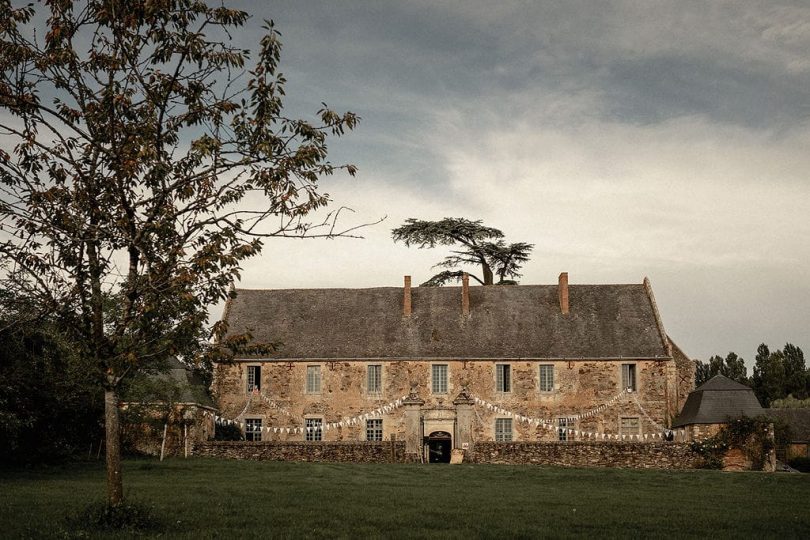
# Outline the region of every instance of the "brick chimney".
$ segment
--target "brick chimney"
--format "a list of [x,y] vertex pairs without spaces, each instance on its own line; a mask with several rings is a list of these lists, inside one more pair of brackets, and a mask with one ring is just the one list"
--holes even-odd
[[469,316],[470,312],[469,285],[469,275],[465,272],[462,276],[462,315]]
[[569,301],[568,278],[568,272],[562,272],[559,276],[559,282],[558,289],[560,309],[563,315],[567,315],[569,312]]
[[403,307],[403,317],[410,317],[412,312],[411,282],[411,276],[405,274],[404,279],[404,284]]

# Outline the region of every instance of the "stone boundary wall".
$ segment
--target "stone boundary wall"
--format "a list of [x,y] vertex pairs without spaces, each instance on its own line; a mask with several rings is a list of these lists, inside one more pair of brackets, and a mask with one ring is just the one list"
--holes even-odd
[[236,459],[288,461],[327,462],[386,463],[408,462],[405,451],[405,441],[362,442],[330,442],[326,441],[310,442],[293,442],[275,441],[257,442],[235,441],[210,441],[194,445],[193,454],[197,456]]
[[702,457],[691,449],[689,443],[660,442],[652,443],[570,441],[572,442],[476,442],[465,454],[465,463],[530,464],[575,467],[607,467],[630,468],[676,469],[692,469],[701,467],[704,462]]

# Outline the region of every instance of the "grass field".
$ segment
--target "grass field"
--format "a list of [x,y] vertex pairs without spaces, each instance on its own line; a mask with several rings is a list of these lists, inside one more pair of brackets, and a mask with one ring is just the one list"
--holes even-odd
[[[449,538],[504,537],[757,537],[810,538],[810,475],[693,471],[679,472],[471,465],[366,465],[226,461],[202,459],[163,461],[136,460],[124,462],[126,497],[152,505],[166,523],[164,535],[174,537],[419,537]],[[72,536],[65,518],[103,495],[104,473],[100,464],[83,464],[62,468],[0,471],[0,538]]]

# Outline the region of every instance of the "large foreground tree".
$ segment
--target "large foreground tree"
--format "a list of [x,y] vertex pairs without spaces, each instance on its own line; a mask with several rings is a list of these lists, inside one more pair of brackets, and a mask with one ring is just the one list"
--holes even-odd
[[492,285],[497,274],[499,284],[515,284],[513,279],[521,276],[518,271],[528,259],[534,245],[526,243],[505,243],[503,231],[483,225],[481,220],[472,221],[464,218],[447,218],[437,221],[427,221],[410,218],[401,226],[391,231],[394,242],[401,241],[407,246],[415,245],[421,248],[443,245],[455,245],[460,247],[435,266],[448,269],[434,275],[421,286],[441,286],[450,281],[460,280],[464,272],[458,267],[469,264],[479,266],[482,274],[480,278],[472,273],[471,276],[482,285]]
[[[0,266],[0,286],[17,291],[55,318],[94,367],[90,374],[104,388],[108,500],[113,506],[123,500],[120,458],[118,393],[124,379],[173,355],[188,356],[197,352],[204,334],[208,306],[225,298],[243,260],[259,253],[266,236],[339,236],[332,213],[313,223],[307,216],[326,205],[329,199],[320,189],[317,180],[341,167],[354,174],[354,166],[336,166],[327,161],[327,139],[354,127],[358,118],[352,113],[339,114],[324,106],[312,122],[283,116],[284,77],[277,71],[281,48],[278,33],[268,21],[252,60],[249,52],[232,45],[231,34],[248,22],[248,13],[196,0],[49,0],[38,14],[32,4],[15,9],[9,0],[0,0]],[[220,337],[226,329],[220,325],[213,330]]]

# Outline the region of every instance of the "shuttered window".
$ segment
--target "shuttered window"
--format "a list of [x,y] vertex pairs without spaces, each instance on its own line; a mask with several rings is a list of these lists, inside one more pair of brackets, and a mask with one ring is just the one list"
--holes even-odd
[[445,364],[437,364],[432,366],[432,393],[437,394],[442,394],[447,393],[448,389],[447,381],[448,373],[448,366]]
[[554,368],[553,364],[544,364],[539,366],[539,381],[540,391],[547,392],[553,391],[554,387]]
[[307,366],[306,385],[306,392],[309,394],[316,394],[321,392],[321,366]]
[[501,392],[511,392],[511,366],[504,364],[496,364],[496,391]]

